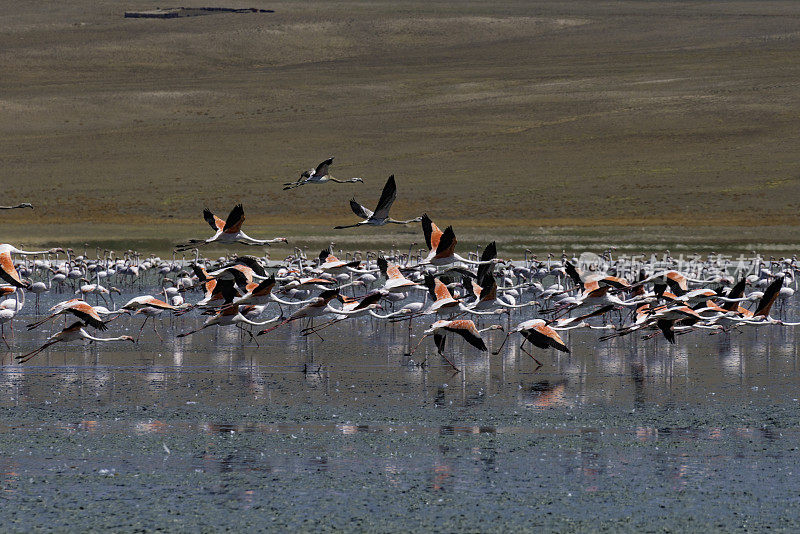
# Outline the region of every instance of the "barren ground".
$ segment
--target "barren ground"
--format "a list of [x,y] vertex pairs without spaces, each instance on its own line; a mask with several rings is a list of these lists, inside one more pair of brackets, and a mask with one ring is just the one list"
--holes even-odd
[[[251,2],[246,6],[274,9],[272,14],[226,14],[166,20],[124,19],[123,11],[167,6],[151,2],[80,1],[65,3],[0,3],[0,178],[3,184],[2,205],[30,200],[38,209],[0,213],[2,241],[124,244],[129,237],[164,252],[173,240],[207,235],[200,211],[207,205],[224,216],[235,202],[244,202],[251,236],[286,234],[294,243],[315,246],[333,238],[344,247],[366,247],[387,229],[352,230],[344,240],[329,227],[355,221],[346,204],[352,194],[368,206],[375,203],[387,175],[395,173],[400,188],[393,215],[407,219],[426,211],[441,225],[454,224],[462,244],[496,237],[514,253],[528,246],[558,249],[581,243],[651,243],[748,249],[752,244],[792,250],[800,223],[800,166],[798,162],[800,81],[800,5],[796,2]],[[335,176],[363,176],[365,183],[282,191],[280,185],[330,155],[336,155]],[[404,245],[422,236],[414,226],[413,236],[394,229],[378,246]],[[225,0],[218,5],[243,7]]]

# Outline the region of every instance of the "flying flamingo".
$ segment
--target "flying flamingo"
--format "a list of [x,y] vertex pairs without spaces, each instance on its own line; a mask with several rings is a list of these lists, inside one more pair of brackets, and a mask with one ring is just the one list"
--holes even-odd
[[379,256],[377,262],[381,272],[386,279],[382,289],[394,293],[404,293],[412,288],[419,287],[416,283],[406,278],[402,273],[398,265],[393,263],[389,264],[383,256]]
[[180,252],[201,246],[216,242],[227,244],[234,243],[257,246],[280,242],[289,242],[285,237],[280,237],[272,239],[262,240],[252,238],[242,231],[241,227],[245,219],[243,208],[241,204],[237,204],[232,210],[225,221],[214,215],[208,208],[204,209],[204,218],[216,233],[211,238],[205,239],[192,239],[185,243],[176,245],[176,250]]
[[24,251],[8,244],[0,244],[0,278],[12,285],[19,288],[26,288],[30,286],[30,282],[21,279],[14,265],[11,253],[24,255],[49,254],[59,252],[65,252],[60,248],[55,248],[43,251]]
[[[435,344],[438,352],[456,372],[460,371],[449,358],[444,355],[445,342],[447,333],[454,333],[459,335],[463,338],[471,345],[484,352],[488,350],[480,334],[485,331],[492,330],[503,330],[503,327],[499,325],[492,325],[479,331],[472,320],[461,320],[440,320],[433,323],[429,329],[425,330],[420,342],[406,355],[411,356],[421,344],[426,337],[433,335]],[[419,365],[424,366],[427,358]]]
[[72,314],[87,325],[91,326],[100,330],[106,330],[107,326],[100,316],[95,308],[81,299],[75,298],[55,305],[50,309],[51,315],[33,323],[27,325],[27,329],[31,330],[60,315]]
[[[567,353],[571,352],[557,332],[555,328],[542,319],[532,319],[519,324],[512,330],[507,335],[500,347],[494,354],[498,354],[511,334],[516,333],[520,333],[524,339],[519,348],[528,355],[541,367],[542,363],[523,347],[526,341],[537,347],[543,349],[552,348]],[[582,322],[577,325],[557,328],[560,330],[570,329],[585,326]]]
[[503,263],[503,261],[495,258],[489,260],[475,261],[464,258],[454,252],[457,241],[452,226],[448,226],[445,231],[441,231],[432,221],[427,214],[423,214],[421,218],[422,227],[426,242],[427,247],[431,253],[418,265],[423,265],[428,264],[437,266],[446,265],[459,261],[466,264],[481,265]]
[[332,165],[334,157],[330,158],[322,162],[314,169],[302,172],[299,179],[295,182],[284,183],[284,190],[290,190],[304,185],[313,184],[321,184],[329,182],[342,183],[352,183],[359,182],[363,183],[363,179],[359,178],[352,178],[345,180],[339,180],[330,175],[329,170],[330,165]]
[[38,354],[50,346],[60,342],[68,342],[83,339],[99,342],[124,341],[128,341],[135,342],[131,336],[125,335],[117,337],[107,338],[101,338],[95,337],[87,333],[83,326],[85,326],[82,322],[77,321],[59,332],[49,337],[45,343],[40,347],[33,351],[15,358],[20,363],[25,363]]
[[513,304],[509,304],[497,298],[497,284],[491,273],[483,278],[481,286],[470,280],[471,286],[467,290],[471,289],[477,300],[468,307],[472,310],[482,310],[494,309],[498,306],[511,309],[522,308],[539,304],[534,300],[519,305]]
[[13,206],[0,206],[0,210],[6,210],[22,208],[27,208],[34,209],[33,205],[29,203],[20,203],[20,204]]
[[421,315],[438,314],[444,315],[457,312],[466,313],[473,315],[497,315],[509,311],[502,309],[497,309],[490,311],[481,311],[469,308],[462,304],[459,299],[453,297],[446,285],[439,279],[429,274],[425,274],[425,283],[430,295],[435,300],[428,308],[421,312]]
[[337,310],[329,308],[330,300],[337,299],[341,302],[344,300],[338,289],[330,289],[322,292],[309,303],[297,310],[289,317],[279,324],[267,329],[262,330],[256,335],[262,335],[270,332],[284,325],[296,320],[304,318],[312,319],[330,312],[336,313]]
[[368,314],[372,312],[376,309],[381,309],[379,302],[384,295],[380,290],[367,294],[363,299],[359,300],[343,296],[344,302],[341,310],[334,310],[335,318],[317,327],[311,327],[303,329],[301,333],[305,336],[316,333],[346,319]]
[[144,315],[145,319],[140,328],[137,338],[140,336],[148,320],[152,318],[154,331],[160,339],[162,339],[160,334],[157,330],[155,322],[155,317],[159,315],[164,311],[170,311],[174,312],[184,310],[191,307],[188,305],[175,306],[149,295],[131,298],[120,310],[125,312]]
[[399,224],[403,225],[422,221],[421,217],[403,221],[393,219],[389,217],[389,211],[396,198],[396,185],[394,175],[391,175],[384,186],[379,200],[374,212],[359,204],[354,198],[350,200],[350,206],[355,215],[364,219],[356,224],[340,226],[335,226],[334,229],[341,229],[357,227],[363,225],[378,226],[382,226],[388,223]]
[[275,322],[280,319],[280,315],[266,321],[260,322],[256,322],[248,319],[241,314],[239,305],[234,305],[225,307],[220,310],[214,315],[208,318],[200,328],[187,332],[179,334],[175,337],[182,338],[191,335],[211,326],[222,326],[235,325],[243,331],[248,333],[251,338],[255,339],[251,332],[244,329],[241,325],[246,324],[254,326],[263,326]]

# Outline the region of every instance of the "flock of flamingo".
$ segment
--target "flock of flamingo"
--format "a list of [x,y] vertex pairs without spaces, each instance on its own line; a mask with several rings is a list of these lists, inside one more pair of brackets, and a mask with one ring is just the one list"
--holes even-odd
[[[95,259],[60,248],[27,252],[8,244],[0,244],[0,296],[0,326],[6,347],[11,350],[5,334],[25,304],[26,293],[34,293],[37,320],[27,325],[29,331],[65,317],[65,327],[50,335],[41,347],[13,358],[23,364],[56,343],[84,340],[91,342],[137,341],[149,319],[157,336],[161,337],[155,319],[165,314],[180,315],[196,311],[207,317],[197,329],[176,334],[179,339],[212,327],[234,327],[242,330],[242,343],[253,341],[293,322],[305,322],[298,335],[322,337],[321,332],[337,323],[362,319],[406,323],[411,337],[416,318],[428,325],[416,346],[407,353],[411,355],[431,336],[438,354],[455,372],[460,370],[445,345],[448,335],[455,334],[479,351],[489,351],[483,334],[496,330],[506,333],[495,355],[515,333],[521,337],[520,349],[532,359],[537,369],[544,364],[524,344],[543,350],[571,351],[560,333],[577,329],[601,330],[600,341],[631,335],[662,336],[669,344],[688,332],[724,333],[757,326],[797,326],[781,317],[784,304],[797,290],[797,257],[766,260],[754,256],[747,277],[733,278],[730,261],[714,255],[683,268],[667,254],[661,259],[614,259],[608,249],[589,270],[580,271],[577,258],[547,256],[545,261],[526,255],[524,262],[499,259],[494,242],[463,257],[455,252],[457,241],[452,225],[442,230],[426,214],[407,220],[393,220],[388,213],[398,193],[395,178],[390,175],[373,212],[352,198],[350,208],[362,221],[334,228],[420,223],[428,252],[351,253],[335,255],[330,247],[309,260],[300,248],[280,263],[252,255],[236,255],[212,260],[201,256],[200,248],[211,243],[268,246],[287,238],[254,239],[243,232],[244,210],[241,204],[234,207],[224,221],[206,208],[203,215],[215,235],[175,245],[176,253],[194,250],[194,260],[165,260],[152,255],[144,259],[132,250],[117,258],[112,251],[98,251]],[[364,182],[360,177],[341,181],[329,175],[332,157],[283,186],[286,191],[313,184]],[[98,337],[88,329],[104,331],[123,314],[144,317],[136,338],[129,335]],[[41,315],[38,298],[44,293],[62,293],[68,291],[76,295],[53,306]],[[158,295],[135,296],[117,308],[112,295],[143,289],[147,283],[160,289]],[[533,317],[512,325],[512,316],[527,312]],[[26,203],[0,209],[34,208]],[[480,329],[481,319],[498,321]],[[416,364],[427,365],[427,357]]]

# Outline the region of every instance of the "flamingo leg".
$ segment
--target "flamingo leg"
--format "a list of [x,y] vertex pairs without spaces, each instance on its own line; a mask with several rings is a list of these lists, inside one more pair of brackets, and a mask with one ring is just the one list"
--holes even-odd
[[426,337],[429,337],[430,334],[427,334],[423,335],[419,342],[411,351],[407,353],[407,356],[412,356],[413,354],[419,347]]
[[439,353],[456,372],[460,372],[460,369],[457,367],[455,365],[443,352],[441,352]]
[[525,341],[524,340],[520,346],[520,351],[521,349],[524,353],[528,355],[538,364],[537,369],[543,365],[539,360],[534,357],[532,353],[528,352],[524,347],[524,345]]
[[511,332],[508,332],[500,346],[497,350],[492,352],[493,355],[495,355],[499,354],[502,349],[507,341],[511,334]]
[[141,326],[136,339],[138,343],[138,341],[147,322],[149,318],[149,317],[146,316],[144,321]]
[[154,318],[152,324],[154,331],[160,340],[161,341],[163,342],[163,338],[162,337],[158,331],[156,327],[156,322]]

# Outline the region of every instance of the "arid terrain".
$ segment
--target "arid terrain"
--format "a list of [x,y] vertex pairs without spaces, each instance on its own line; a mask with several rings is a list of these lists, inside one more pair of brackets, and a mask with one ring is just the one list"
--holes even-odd
[[[172,241],[209,234],[200,212],[205,205],[224,217],[235,202],[244,202],[250,236],[286,235],[295,244],[315,246],[333,239],[343,247],[369,246],[375,235],[379,246],[403,246],[421,237],[418,227],[350,230],[343,239],[330,227],[356,222],[346,203],[352,195],[373,206],[388,174],[397,175],[399,194],[392,214],[407,219],[426,211],[441,225],[454,224],[462,244],[496,237],[514,249],[642,243],[793,250],[800,241],[800,128],[800,2],[283,2],[217,3],[222,6],[273,9],[274,13],[225,14],[164,20],[123,18],[124,11],[171,6],[154,2],[83,1],[62,3],[4,3],[0,23],[0,175],[3,204],[31,201],[37,209],[0,212],[1,241],[139,246],[166,252]],[[280,185],[335,154],[334,176],[363,176],[365,184],[328,185],[283,192]]]

